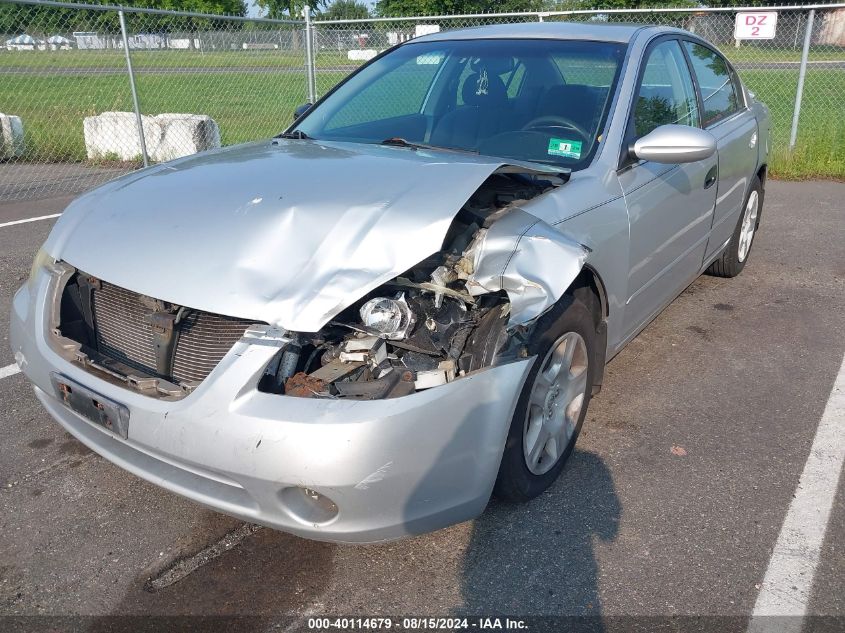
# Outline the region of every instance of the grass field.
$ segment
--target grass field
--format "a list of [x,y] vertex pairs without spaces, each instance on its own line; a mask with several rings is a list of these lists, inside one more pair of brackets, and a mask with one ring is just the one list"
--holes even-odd
[[[296,53],[275,51],[244,51],[205,53],[190,51],[137,51],[133,53],[142,112],[188,112],[208,114],[218,122],[225,145],[271,136],[285,128],[290,121],[294,107],[306,101],[305,72]],[[132,107],[128,79],[125,74],[93,74],[71,69],[123,68],[121,51],[0,52],[0,111],[22,116],[26,131],[26,160],[41,162],[86,160],[81,119],[106,111],[130,111]],[[808,70],[796,149],[791,154],[787,148],[798,73],[796,68],[739,71],[750,89],[771,108],[773,123],[772,175],[785,178],[823,177],[845,179],[845,69],[813,69]],[[318,89],[322,95],[346,74],[331,67],[348,64],[344,55],[323,51],[319,56]],[[727,51],[745,56],[742,61],[761,61],[750,56],[759,52],[749,47]],[[236,72],[224,73],[200,72],[210,68],[230,68]],[[186,68],[177,75],[152,69]],[[818,59],[834,59],[830,50],[817,53]],[[250,68],[273,68],[276,72],[243,72]]]
[[798,75],[797,70],[753,70],[740,72],[748,88],[770,107],[772,120],[772,149],[771,174],[777,177],[795,179],[818,177],[845,179],[845,69],[813,69],[807,72],[800,115],[796,147],[791,153],[788,147]]
[[[303,69],[305,64],[304,51],[270,50],[201,51],[197,50],[136,50],[131,52],[133,64],[137,69],[150,68],[229,68],[233,67],[254,68],[280,68]],[[17,68],[36,69],[40,72],[64,69],[99,69],[110,68],[121,70],[126,67],[122,49],[100,50],[35,51],[10,51],[0,48],[0,73],[5,68]],[[786,62],[799,62],[801,58],[800,47],[796,49],[774,49],[744,44],[741,48],[726,46],[721,50],[735,63]],[[355,63],[348,60],[345,51],[325,49],[317,52],[316,61],[318,67],[348,66]],[[809,61],[845,61],[845,49],[828,46],[811,47]]]
[[[744,45],[739,48],[731,46],[723,46],[719,49],[734,63],[785,62],[800,62],[801,56],[801,42],[799,42],[798,47],[789,49],[774,49],[761,46]],[[809,50],[808,61],[845,61],[845,49],[831,46],[814,46]]]
[[[301,70],[305,68],[305,51],[273,50],[200,51],[196,50],[135,50],[131,53],[133,66],[138,69],[149,68],[186,69],[233,68],[269,68],[276,69],[285,68]],[[31,69],[38,72],[48,72],[69,69],[125,69],[125,57],[122,49],[49,51],[10,51],[0,48],[0,72],[10,68]],[[347,59],[346,51],[322,50],[316,54],[317,65],[324,67],[355,64]]]

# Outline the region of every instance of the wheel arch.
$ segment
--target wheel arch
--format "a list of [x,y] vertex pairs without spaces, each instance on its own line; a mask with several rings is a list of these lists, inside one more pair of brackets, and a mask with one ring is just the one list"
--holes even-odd
[[592,393],[596,394],[600,391],[603,379],[607,350],[607,322],[609,315],[609,303],[605,286],[598,272],[588,264],[585,264],[566,293],[584,303],[592,312],[596,328],[596,344],[592,360],[596,368]]
[[757,222],[756,223],[756,228],[759,228],[763,211],[763,205],[765,198],[765,190],[768,173],[768,163],[764,163],[757,169],[756,175],[760,182],[761,189],[760,190],[760,199]]

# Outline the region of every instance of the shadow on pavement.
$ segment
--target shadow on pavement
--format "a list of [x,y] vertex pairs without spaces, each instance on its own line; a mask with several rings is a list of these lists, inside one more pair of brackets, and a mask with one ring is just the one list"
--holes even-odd
[[621,508],[609,470],[598,455],[575,450],[559,480],[551,489],[528,504],[506,504],[494,500],[476,522],[464,560],[462,586],[464,601],[463,614],[487,616],[499,614],[522,615],[600,616],[602,608],[598,583],[598,567],[594,552],[594,540],[613,541],[616,537],[621,514]]

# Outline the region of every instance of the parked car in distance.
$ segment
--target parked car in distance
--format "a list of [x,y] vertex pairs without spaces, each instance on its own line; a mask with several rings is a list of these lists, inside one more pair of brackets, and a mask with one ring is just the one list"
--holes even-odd
[[241,519],[321,540],[369,543],[421,533],[480,515],[493,492],[504,500],[530,500],[552,485],[572,452],[592,396],[600,389],[605,364],[703,271],[730,278],[745,267],[760,220],[769,150],[769,115],[717,49],[692,33],[671,27],[548,23],[487,26],[428,35],[394,47],[350,75],[276,138],[199,154],[126,175],[76,199],[59,218],[13,303],[11,342],[16,359],[47,411],[81,442],[120,466],[170,490]]

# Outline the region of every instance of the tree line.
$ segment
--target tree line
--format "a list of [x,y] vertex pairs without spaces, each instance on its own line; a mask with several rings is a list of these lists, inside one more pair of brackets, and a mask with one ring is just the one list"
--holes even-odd
[[300,0],[257,0],[258,4],[273,17],[280,17],[284,15],[299,15],[304,5],[309,4],[314,12],[326,19],[348,19],[374,17],[463,14],[555,10],[620,9],[664,7],[684,7],[697,8],[706,7],[790,5],[813,4],[814,0],[797,1],[787,0],[611,0],[377,0],[372,12],[365,3],[358,0],[311,0],[307,2]]
[[[0,33],[25,32],[34,35],[78,31],[97,31],[114,32],[120,30],[113,12],[86,9],[63,8],[3,3],[0,7]],[[201,13],[234,15],[241,16],[246,15],[247,8],[244,0],[116,0],[103,3],[117,4],[127,7],[138,7]],[[127,28],[132,31],[153,32],[192,31],[211,28],[231,28],[231,23],[223,20],[201,19],[182,16],[152,15],[126,12]]]

